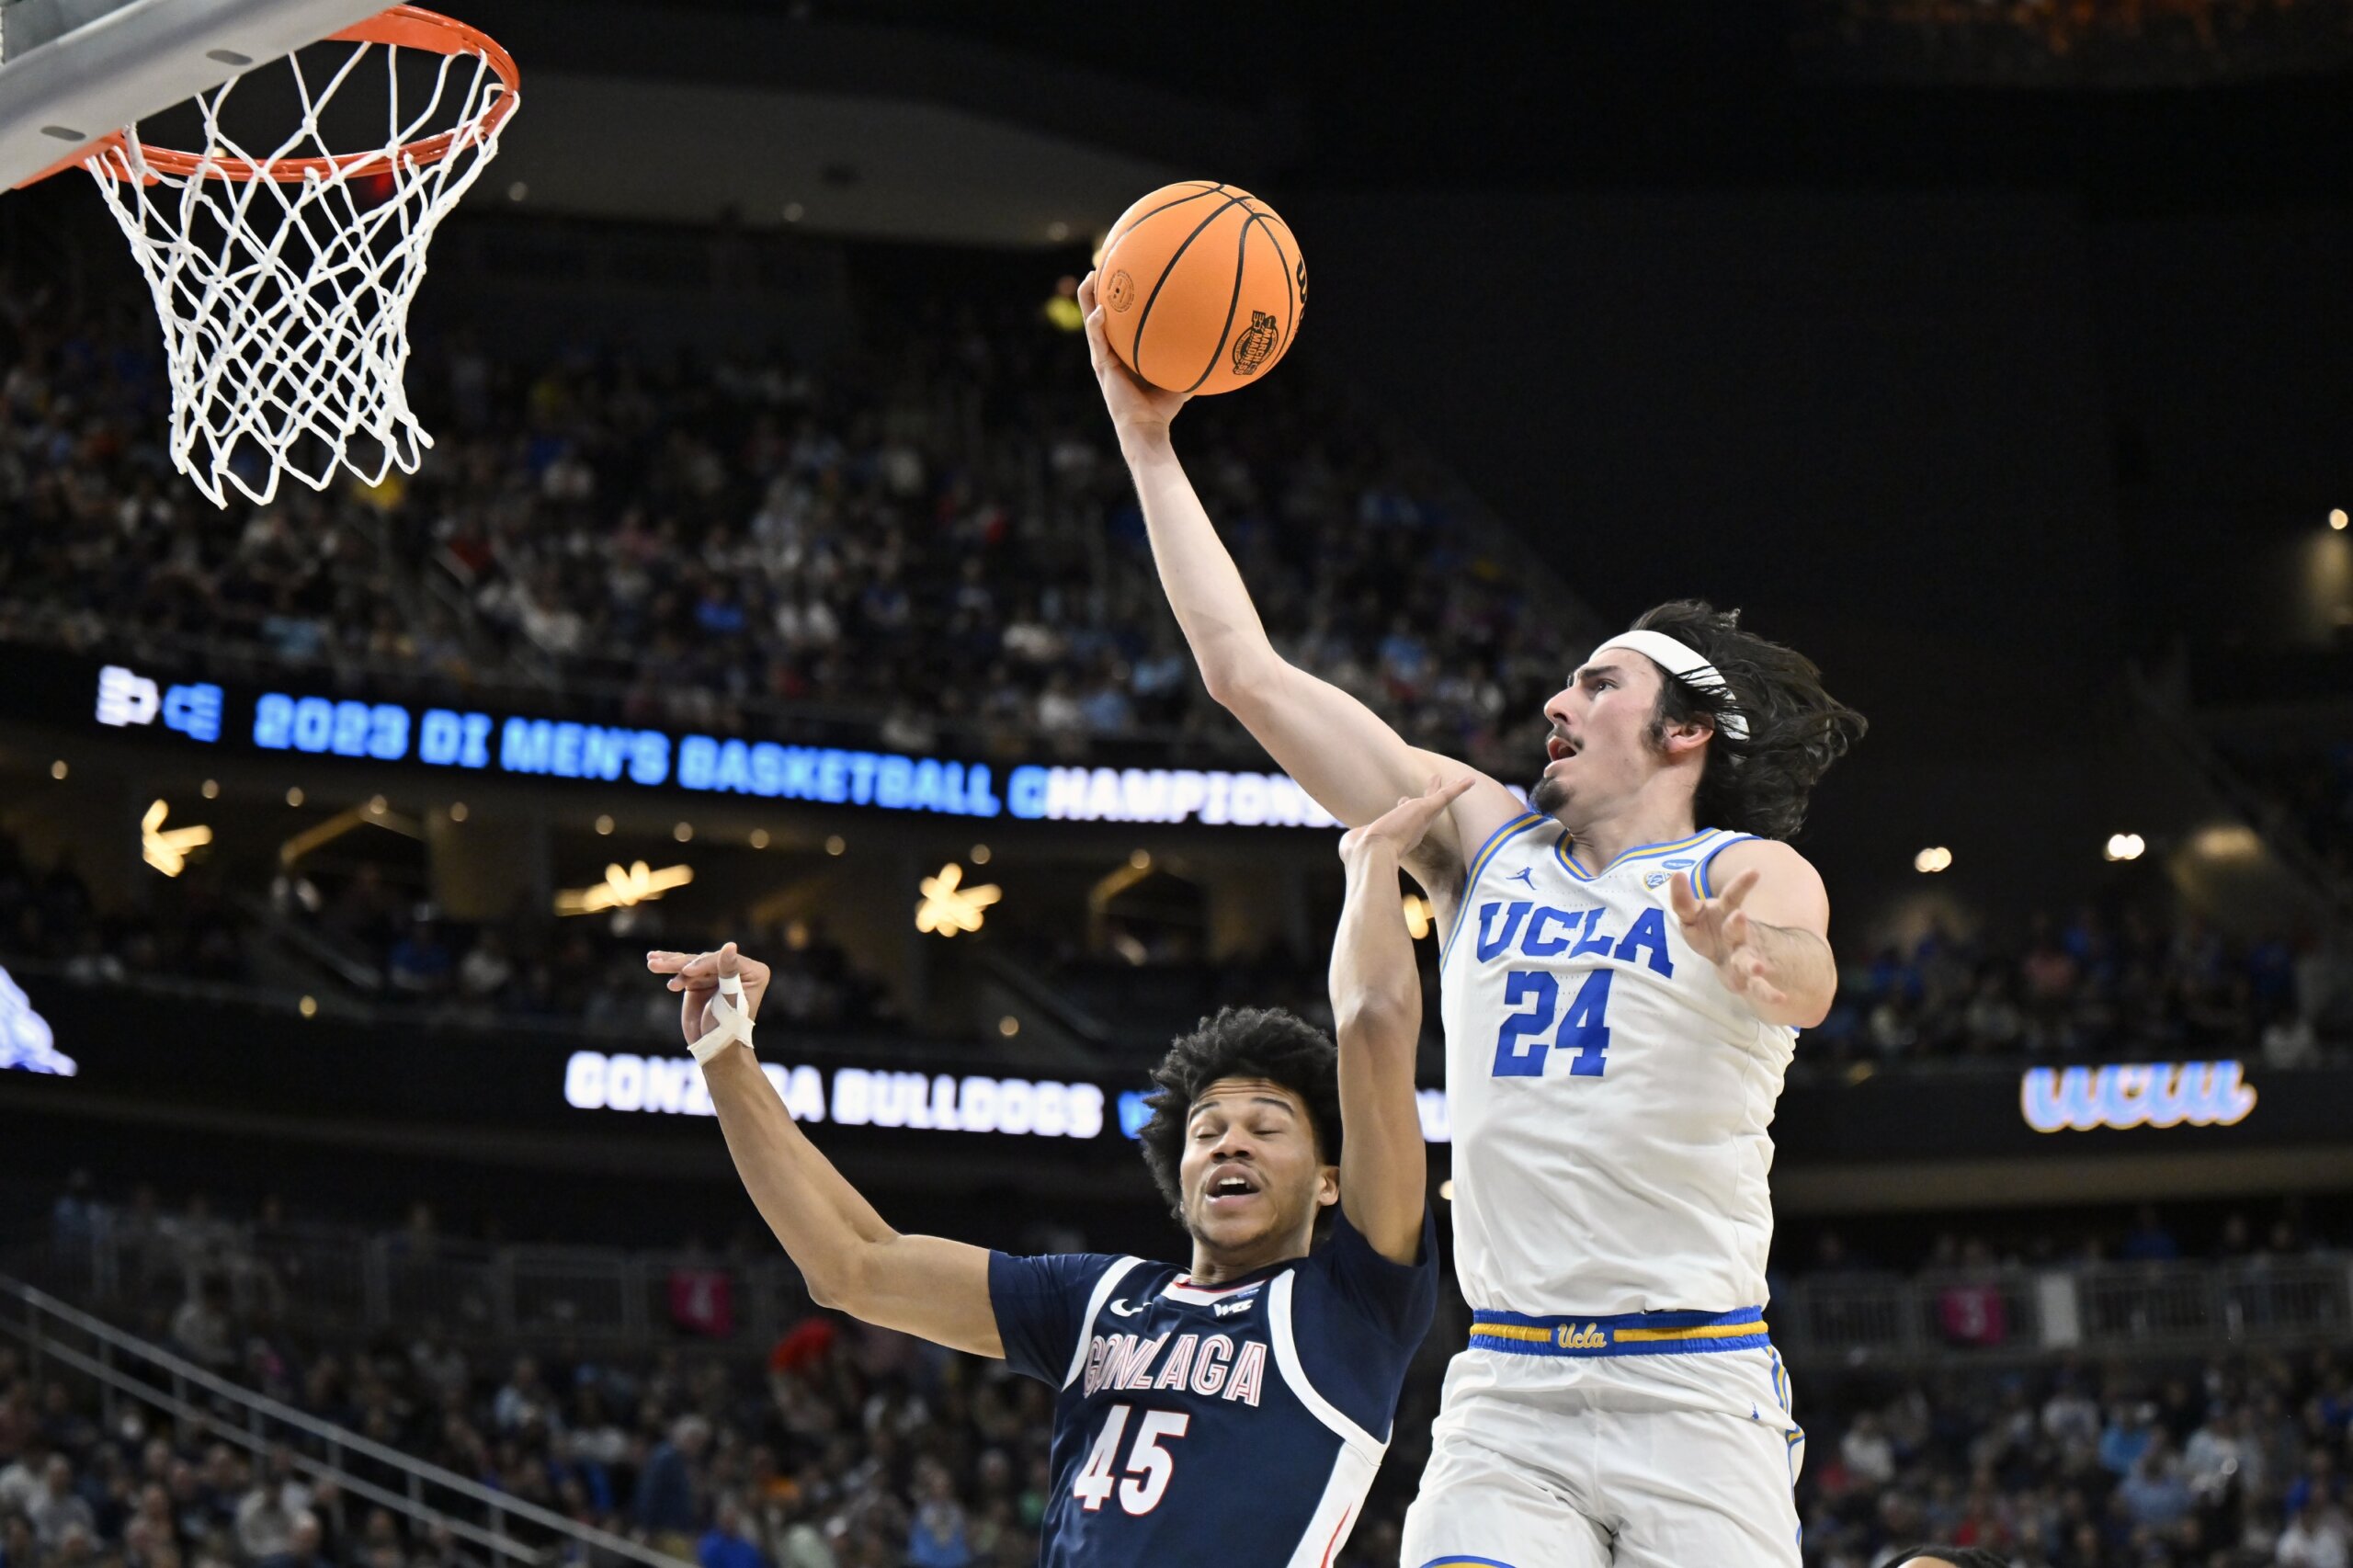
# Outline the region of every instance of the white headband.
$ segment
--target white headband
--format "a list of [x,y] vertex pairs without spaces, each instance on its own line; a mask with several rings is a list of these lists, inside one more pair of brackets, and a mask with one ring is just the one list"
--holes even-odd
[[1736,705],[1731,704],[1729,682],[1711,663],[1689,646],[1657,631],[1635,630],[1610,637],[1596,651],[1588,662],[1597,662],[1608,648],[1624,647],[1645,654],[1675,676],[1701,690],[1725,692],[1728,704],[1713,715],[1722,733],[1735,739],[1746,739],[1749,725]]

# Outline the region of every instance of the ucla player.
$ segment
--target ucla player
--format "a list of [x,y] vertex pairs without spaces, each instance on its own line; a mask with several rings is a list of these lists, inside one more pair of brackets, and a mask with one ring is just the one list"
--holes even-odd
[[[731,1153],[751,1195],[820,1303],[959,1349],[996,1358],[1058,1390],[1040,1562],[1074,1568],[1213,1562],[1242,1568],[1327,1568],[1354,1524],[1387,1443],[1400,1384],[1435,1311],[1437,1257],[1413,1074],[1422,1014],[1419,982],[1396,891],[1401,859],[1468,785],[1467,779],[1405,801],[1342,841],[1349,890],[1330,971],[1339,1047],[1289,1013],[1229,1008],[1176,1044],[1158,1069],[1142,1148],[1158,1186],[1193,1240],[1189,1267],[1095,1254],[1021,1257],[892,1230],[801,1134],[747,1048],[767,969],[726,946],[714,954],[650,953],[648,966],[683,994],[683,1029],[704,1072]],[[1329,1222],[1324,1244],[1310,1251],[1318,1222]]]
[[1698,601],[1663,605],[1596,649],[1547,704],[1549,755],[1526,801],[1490,777],[1409,744],[1356,699],[1288,664],[1270,644],[1242,580],[1176,459],[1169,430],[1186,398],[1140,382],[1107,349],[1091,278],[1080,290],[1094,366],[1142,504],[1163,585],[1211,692],[1324,808],[1347,824],[1366,823],[1432,772],[1467,786],[1407,860],[1438,916],[1455,1164],[1456,1267],[1475,1326],[1449,1372],[1429,1464],[1406,1526],[1404,1568],[1697,1568],[1799,1563],[1793,1485],[1802,1441],[1763,1312],[1771,1229],[1769,1125],[1798,1029],[1821,1021],[1836,986],[1822,879],[1785,840],[1801,825],[1813,785],[1863,732],[1862,719],[1827,696],[1813,664]]

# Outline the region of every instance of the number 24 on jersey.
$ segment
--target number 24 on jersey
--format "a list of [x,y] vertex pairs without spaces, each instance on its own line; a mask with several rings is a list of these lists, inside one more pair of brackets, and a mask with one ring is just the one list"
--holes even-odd
[[1572,1053],[1569,1075],[1599,1077],[1605,1074],[1609,1037],[1607,1017],[1613,971],[1601,968],[1591,971],[1569,1003],[1556,1035],[1549,1040],[1542,1038],[1561,1012],[1561,984],[1555,974],[1547,970],[1515,970],[1506,975],[1506,1006],[1526,1008],[1506,1016],[1499,1031],[1493,1076],[1542,1076],[1550,1051],[1557,1050]]

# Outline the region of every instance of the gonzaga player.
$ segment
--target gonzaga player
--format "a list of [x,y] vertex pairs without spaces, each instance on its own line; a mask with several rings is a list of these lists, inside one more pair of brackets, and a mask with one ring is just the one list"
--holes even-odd
[[1475,1327],[1449,1372],[1429,1465],[1406,1527],[1404,1568],[1688,1568],[1799,1563],[1793,1483],[1802,1442],[1763,1313],[1771,1227],[1769,1124],[1797,1031],[1826,1015],[1836,985],[1822,879],[1790,846],[1813,784],[1864,731],[1861,717],[1829,698],[1813,664],[1698,601],[1663,605],[1596,650],[1548,702],[1549,756],[1526,802],[1484,774],[1412,746],[1350,695],[1292,666],[1277,653],[1172,448],[1169,425],[1186,399],[1138,381],[1107,349],[1091,279],[1080,289],[1093,361],[1143,510],[1162,583],[1210,690],[1335,817],[1364,824],[1429,774],[1470,783],[1407,861],[1438,914],[1455,1159],[1456,1265]]
[[649,953],[648,965],[683,994],[683,1024],[745,1187],[820,1302],[951,1347],[996,1358],[1058,1390],[1040,1562],[1053,1568],[1218,1562],[1240,1568],[1328,1568],[1353,1525],[1387,1444],[1400,1383],[1435,1311],[1437,1258],[1413,1074],[1422,1015],[1419,981],[1396,892],[1400,860],[1469,784],[1466,779],[1407,801],[1342,839],[1349,888],[1330,971],[1339,1047],[1289,1013],[1230,1008],[1176,1044],[1158,1069],[1142,1147],[1158,1186],[1192,1238],[1190,1267],[1096,1254],[1020,1257],[891,1229],[801,1134],[747,1048],[767,970],[726,946],[715,954]]

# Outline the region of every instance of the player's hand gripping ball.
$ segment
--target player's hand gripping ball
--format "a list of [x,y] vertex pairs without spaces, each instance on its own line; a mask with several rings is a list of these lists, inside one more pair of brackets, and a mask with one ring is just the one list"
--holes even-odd
[[1109,230],[1096,272],[1096,293],[1108,344],[1119,358],[1142,380],[1162,390],[1200,396],[1235,390],[1263,377],[1287,352],[1296,335],[1306,298],[1307,268],[1289,227],[1267,204],[1229,185],[1196,179],[1165,187],[1134,203]]

